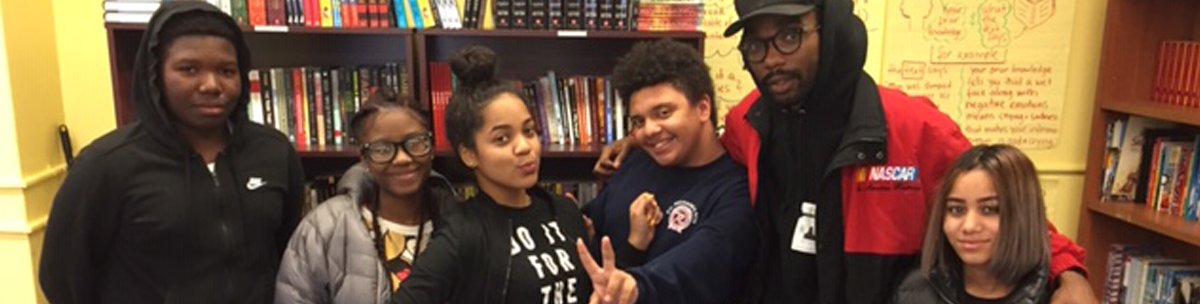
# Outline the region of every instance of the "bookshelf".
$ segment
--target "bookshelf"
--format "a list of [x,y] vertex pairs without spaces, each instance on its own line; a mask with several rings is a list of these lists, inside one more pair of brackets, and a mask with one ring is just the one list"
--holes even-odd
[[[244,37],[252,53],[253,68],[317,66],[339,66],[380,65],[386,63],[401,63],[409,80],[413,79],[413,60],[411,55],[413,30],[409,29],[381,28],[316,28],[275,26],[277,27],[243,27]],[[124,125],[135,120],[129,101],[134,61],[144,29],[143,24],[130,24],[110,23],[106,25],[109,44],[110,62],[114,92],[114,101],[118,125]],[[318,148],[315,153],[326,154],[326,150]],[[415,92],[415,87],[410,87],[409,92]],[[302,155],[309,153],[306,148]]]
[[[553,70],[563,75],[609,75],[618,58],[638,42],[671,37],[702,49],[704,33],[699,31],[667,32],[548,30],[461,30],[390,28],[321,28],[290,26],[243,26],[242,30],[252,53],[253,68],[320,66],[349,66],[399,63],[408,79],[408,90],[425,110],[430,110],[429,77],[428,61],[446,61],[451,52],[467,45],[482,45],[494,49],[501,59],[500,77],[517,80],[529,80]],[[116,112],[118,125],[125,125],[136,120],[129,102],[134,60],[145,25],[141,24],[106,23]],[[574,181],[595,180],[590,170],[603,147],[602,143],[586,144],[543,144],[542,181],[569,180]],[[358,148],[347,145],[306,145],[297,148],[309,180],[321,174],[342,171],[357,161]],[[467,180],[467,174],[457,163],[450,148],[440,147],[435,150],[435,168],[455,181]]]
[[1168,256],[1185,259],[1194,264],[1200,262],[1200,222],[1186,220],[1179,216],[1158,212],[1136,203],[1104,201],[1101,196],[1106,150],[1106,126],[1123,115],[1137,116],[1178,123],[1195,127],[1200,125],[1200,108],[1152,101],[1153,86],[1156,76],[1156,66],[1160,44],[1166,40],[1200,40],[1200,1],[1174,0],[1107,0],[1107,12],[1090,137],[1085,175],[1084,200],[1080,213],[1079,244],[1087,250],[1086,265],[1090,272],[1089,279],[1093,289],[1101,298],[1105,288],[1107,256],[1112,244],[1153,244],[1161,246]]
[[[499,77],[516,80],[529,80],[543,75],[552,70],[561,75],[609,75],[620,56],[628,52],[636,42],[670,38],[690,44],[703,51],[704,32],[639,32],[635,31],[527,30],[462,30],[428,29],[418,31],[415,36],[416,56],[419,88],[429,88],[428,63],[432,61],[446,62],[453,51],[469,45],[480,45],[488,47],[495,51],[501,60]],[[418,90],[421,102],[427,105],[431,103],[430,90]],[[570,57],[562,54],[576,54]]]

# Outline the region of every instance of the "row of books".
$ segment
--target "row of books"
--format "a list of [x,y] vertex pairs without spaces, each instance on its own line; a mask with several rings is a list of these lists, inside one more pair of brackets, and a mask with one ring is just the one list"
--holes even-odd
[[1153,101],[1193,107],[1200,107],[1200,42],[1192,41],[1163,41],[1160,48],[1151,98]]
[[1106,265],[1107,271],[1105,285],[1102,295],[1102,303],[1151,304],[1187,304],[1200,302],[1200,265],[1192,264],[1185,260],[1165,257],[1161,249],[1152,245],[1126,244],[1113,244],[1110,248]]
[[1108,201],[1122,201],[1140,203],[1153,210],[1178,216],[1195,221],[1200,215],[1197,208],[1200,200],[1200,153],[1200,131],[1170,123],[1137,116],[1129,116],[1111,121],[1106,128],[1106,152],[1102,193]]
[[400,64],[387,64],[378,66],[346,67],[313,67],[256,69],[249,72],[250,84],[250,100],[247,113],[252,121],[278,129],[299,147],[351,144],[352,138],[349,134],[348,119],[378,88],[386,86],[407,97],[408,79]]
[[[628,131],[628,125],[625,118],[626,107],[607,78],[598,76],[557,76],[554,71],[549,71],[547,75],[530,81],[518,82],[514,84],[528,97],[543,141],[548,144],[589,145],[596,143],[610,143],[623,138]],[[436,147],[449,147],[443,127],[444,121],[444,112],[457,81],[447,62],[432,62],[429,64],[430,88]]]
[[701,30],[703,20],[704,8],[703,1],[673,0],[641,0],[637,6],[636,19],[633,28],[639,31],[684,31]]
[[[558,181],[554,182],[542,182],[537,185],[552,193],[563,195],[570,194],[576,198],[576,203],[581,207],[595,198],[598,194],[601,188],[601,183],[593,181]],[[477,186],[472,184],[455,185],[459,194],[465,199],[469,199],[480,194],[479,190]]]
[[397,28],[546,29],[673,31],[686,30],[699,30],[703,16],[703,0],[104,0],[105,22],[146,23],[163,1],[205,1],[213,4],[232,16],[241,24],[256,26],[265,25],[279,25],[338,28],[391,27]]
[[458,16],[462,8],[456,7],[455,0],[105,0],[105,22],[138,23],[147,23],[154,12],[164,1],[203,1],[213,4],[232,16],[238,23],[246,25],[282,25],[316,27],[357,28],[373,27],[420,28],[461,28],[461,21]]
[[608,77],[598,76],[572,76],[564,77],[558,76],[551,70],[546,75],[520,85],[533,104],[536,119],[545,142],[570,145],[590,145],[598,143],[608,144],[622,138],[630,131],[626,117],[628,110]]

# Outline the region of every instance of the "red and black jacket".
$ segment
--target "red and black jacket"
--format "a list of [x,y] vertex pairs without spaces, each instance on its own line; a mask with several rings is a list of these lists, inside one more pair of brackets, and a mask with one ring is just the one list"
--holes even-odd
[[[876,90],[879,98],[858,98],[851,110],[846,132],[830,163],[819,199],[841,200],[840,219],[829,219],[837,213],[819,213],[817,221],[841,220],[842,240],[817,239],[820,247],[838,246],[842,250],[824,250],[838,255],[818,253],[819,303],[882,303],[891,297],[893,288],[917,262],[924,227],[927,198],[931,197],[946,170],[958,155],[971,146],[957,125],[925,98],[909,96],[897,90],[880,87]],[[722,141],[729,154],[747,167],[753,204],[759,206],[777,190],[763,187],[759,173],[772,162],[760,159],[762,142],[759,133],[768,110],[756,89],[727,113]],[[1083,250],[1052,228],[1050,276],[1055,277],[1063,271],[1070,269],[1082,270]],[[770,292],[771,285],[786,288],[787,282],[763,282],[757,293]],[[777,251],[759,250],[772,255]],[[763,238],[765,244],[774,238]]]

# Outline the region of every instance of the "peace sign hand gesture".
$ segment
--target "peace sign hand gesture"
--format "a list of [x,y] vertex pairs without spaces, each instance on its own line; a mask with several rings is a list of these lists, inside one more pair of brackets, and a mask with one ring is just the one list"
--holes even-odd
[[637,302],[638,294],[637,282],[630,274],[615,267],[615,255],[608,236],[601,239],[602,266],[597,264],[584,244],[582,239],[578,239],[576,244],[580,259],[593,284],[593,292],[589,304],[632,304]]

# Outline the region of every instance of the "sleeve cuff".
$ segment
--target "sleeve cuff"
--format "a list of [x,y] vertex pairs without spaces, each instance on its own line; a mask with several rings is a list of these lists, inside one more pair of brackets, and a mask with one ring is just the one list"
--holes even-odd
[[638,250],[628,243],[627,239],[623,244],[615,247],[618,268],[636,267],[645,264],[648,255],[646,251]]

